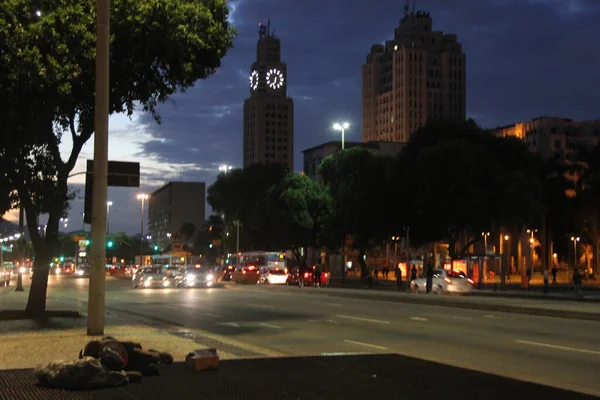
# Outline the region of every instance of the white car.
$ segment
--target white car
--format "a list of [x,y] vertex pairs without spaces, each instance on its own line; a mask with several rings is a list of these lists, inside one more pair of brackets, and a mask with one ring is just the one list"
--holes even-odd
[[[473,292],[473,281],[467,277],[464,273],[460,271],[439,269],[434,269],[433,273],[432,288],[432,293],[439,294],[445,293],[462,294]],[[425,273],[422,276],[411,282],[410,289],[418,293],[426,293],[426,287],[427,279]]]
[[263,283],[266,284],[278,284],[285,285],[287,281],[288,274],[283,270],[278,268],[267,270],[262,273],[258,281],[259,284]]

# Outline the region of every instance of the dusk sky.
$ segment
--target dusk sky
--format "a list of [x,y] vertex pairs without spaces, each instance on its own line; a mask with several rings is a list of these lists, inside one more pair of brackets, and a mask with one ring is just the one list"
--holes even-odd
[[[282,59],[288,66],[288,94],[295,101],[295,171],[302,170],[301,150],[340,137],[331,127],[333,121],[349,121],[352,127],[346,132],[346,140],[360,141],[361,127],[361,67],[371,46],[391,38],[402,17],[404,1],[396,0],[319,0],[230,0],[231,19],[239,34],[217,73],[183,94],[175,96],[159,109],[164,123],[156,125],[148,115],[136,114],[131,121],[123,116],[111,117],[109,159],[141,162],[143,191],[149,192],[170,180],[203,181],[209,185],[217,177],[219,164],[227,164],[237,167],[242,165],[242,116],[244,99],[250,95],[248,76],[256,54],[258,23],[270,17],[275,34],[281,39]],[[600,22],[600,0],[416,0],[416,8],[431,12],[434,29],[456,34],[467,56],[467,114],[485,128],[490,128],[546,115],[571,118],[579,120],[600,118]],[[114,202],[111,212],[111,231],[123,231],[133,234],[140,231],[140,203],[134,198],[138,190],[109,188],[109,200]],[[82,199],[72,203],[68,230],[81,229]],[[93,138],[85,147],[74,173],[84,171],[85,162],[93,153]],[[75,186],[84,182],[83,176],[76,176],[71,181]],[[68,151],[71,143],[63,143],[63,151]]]

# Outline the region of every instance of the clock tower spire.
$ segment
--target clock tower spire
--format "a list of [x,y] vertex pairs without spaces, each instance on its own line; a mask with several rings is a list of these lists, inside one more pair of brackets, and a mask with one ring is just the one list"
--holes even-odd
[[269,18],[267,25],[259,23],[259,36],[257,47],[256,59],[252,64],[249,75],[250,97],[244,101],[244,115],[243,152],[244,166],[258,163],[267,164],[278,163],[287,165],[289,169],[293,172],[293,147],[294,107],[293,100],[287,96],[287,64],[281,61],[281,47],[280,40],[271,31],[271,22]]

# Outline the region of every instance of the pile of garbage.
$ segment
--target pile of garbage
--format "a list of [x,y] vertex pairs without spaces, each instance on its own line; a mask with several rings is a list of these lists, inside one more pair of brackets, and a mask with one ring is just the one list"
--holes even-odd
[[34,371],[35,376],[40,384],[47,387],[75,390],[91,389],[120,386],[141,381],[143,376],[159,375],[157,364],[173,364],[173,358],[171,354],[154,350],[143,350],[140,343],[125,341],[120,341],[112,337],[107,336],[99,340],[89,341],[79,355],[79,359],[72,361],[55,361],[37,367]]

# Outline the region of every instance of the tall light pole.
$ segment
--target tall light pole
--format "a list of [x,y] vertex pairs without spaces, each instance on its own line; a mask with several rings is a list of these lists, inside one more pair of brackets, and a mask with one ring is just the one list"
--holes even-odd
[[219,167],[219,171],[224,172],[222,173],[226,174],[233,169],[233,167],[229,165],[222,165],[220,166]]
[[110,0],[96,0],[97,16],[96,32],[97,36],[96,44],[95,71],[95,101],[94,140],[93,187],[91,234],[91,263],[89,283],[88,312],[87,334],[99,336],[104,334],[105,297],[106,219],[108,161],[109,96],[110,24]]
[[345,146],[345,130],[349,128],[350,126],[351,125],[347,122],[342,122],[344,123],[336,123],[333,125],[333,129],[339,131],[341,131],[342,143],[342,150],[344,150]]
[[488,242],[487,241],[490,234],[490,232],[482,232],[482,235],[484,239],[484,255],[488,253],[487,252]]
[[574,256],[574,262],[573,267],[576,268],[577,266],[577,242],[581,241],[580,240],[580,237],[571,237],[571,241],[573,242]]
[[144,266],[143,265],[143,252],[144,230],[144,223],[145,205],[145,201],[149,199],[149,195],[144,193],[141,193],[137,195],[137,199],[142,201],[141,202],[141,223],[140,250],[140,267]]
[[106,202],[107,208],[107,219],[106,230],[107,236],[110,232],[109,226],[110,222],[110,208],[113,204],[113,202],[112,201],[108,201]]

